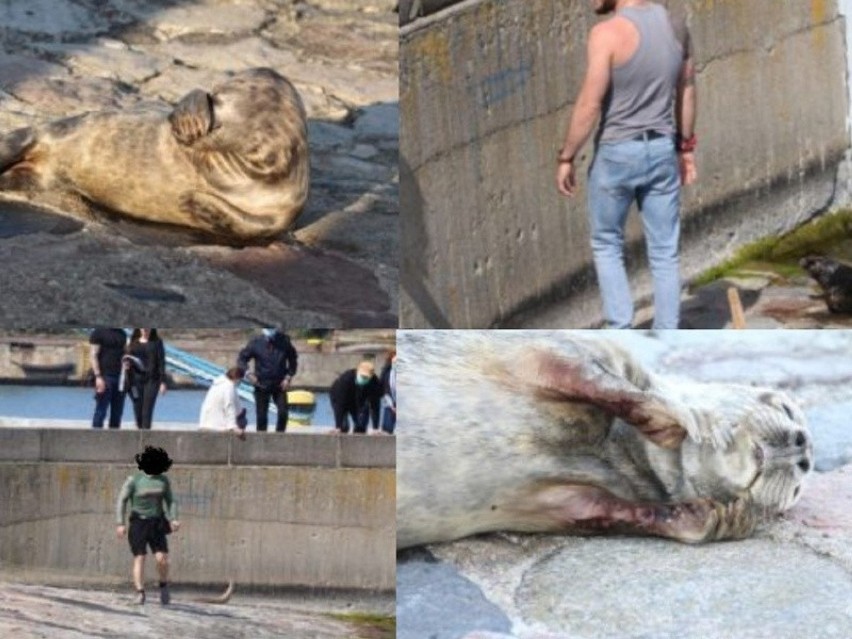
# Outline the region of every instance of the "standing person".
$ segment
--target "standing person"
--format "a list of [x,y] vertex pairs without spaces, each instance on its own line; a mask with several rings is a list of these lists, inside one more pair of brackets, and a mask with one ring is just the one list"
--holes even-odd
[[254,372],[248,377],[254,385],[257,431],[266,432],[268,423],[268,411],[270,399],[274,402],[277,410],[276,432],[285,432],[289,414],[289,406],[287,398],[287,392],[296,373],[298,355],[290,339],[280,328],[263,328],[262,335],[251,339],[238,355],[237,367],[248,370],[249,360],[254,360]]
[[124,361],[127,373],[127,389],[132,401],[137,428],[142,429],[151,429],[154,408],[158,394],[164,396],[168,389],[165,380],[165,356],[164,345],[155,328],[135,328],[132,333]]
[[95,408],[92,426],[99,429],[103,428],[104,421],[109,410],[109,429],[120,429],[125,399],[124,392],[119,383],[122,369],[122,356],[124,355],[127,336],[122,328],[95,328],[90,335],[90,362],[95,379]]
[[[144,585],[144,562],[147,552],[146,547],[150,547],[155,556],[159,578],[160,601],[164,606],[170,602],[168,579],[169,568],[167,534],[178,531],[180,524],[177,518],[177,504],[173,496],[169,480],[165,475],[173,463],[166,451],[161,448],[146,446],[144,452],[135,456],[139,472],[128,476],[121,489],[116,506],[117,534],[119,538],[127,536],[133,557],[132,575],[137,594],[137,603],[144,604],[146,599]],[[125,526],[126,506],[130,503],[129,529]]]
[[597,15],[615,15],[591,28],[588,40],[588,59],[585,79],[575,104],[564,144],[558,155],[557,186],[561,194],[572,197],[576,191],[575,158],[599,120],[587,191],[593,255],[607,323],[610,328],[630,328],[634,309],[624,264],[624,228],[630,204],[636,200],[642,217],[650,267],[654,281],[655,329],[678,328],[680,309],[680,285],[678,255],[681,184],[691,184],[697,176],[694,158],[696,99],[690,39],[684,23],[673,21],[664,7],[646,0],[591,0]]
[[396,357],[396,350],[391,350],[388,354],[386,361],[381,373],[380,380],[383,389],[381,426],[382,432],[389,434],[393,434],[395,428],[396,418],[396,371],[395,367]]
[[246,411],[241,405],[237,392],[237,387],[245,374],[245,370],[238,367],[232,367],[224,374],[215,379],[204,398],[200,413],[199,430],[230,431],[236,433],[240,439],[245,439]]
[[368,361],[363,361],[354,369],[350,369],[341,374],[333,383],[329,393],[331,403],[335,419],[335,427],[339,433],[349,433],[349,417],[352,421],[353,433],[366,434],[368,422],[372,420],[373,430],[379,429],[379,411],[381,400],[383,395],[382,386],[374,371],[374,365]]

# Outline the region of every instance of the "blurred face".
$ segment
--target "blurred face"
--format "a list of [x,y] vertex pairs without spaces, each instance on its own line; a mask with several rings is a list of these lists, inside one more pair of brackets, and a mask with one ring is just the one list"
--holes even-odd
[[599,15],[604,15],[610,13],[614,11],[616,7],[616,0],[593,0],[593,5],[595,13]]

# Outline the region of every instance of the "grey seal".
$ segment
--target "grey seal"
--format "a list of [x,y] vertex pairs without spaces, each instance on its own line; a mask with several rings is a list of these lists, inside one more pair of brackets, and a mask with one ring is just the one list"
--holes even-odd
[[191,90],[170,112],[157,108],[95,112],[62,119],[40,127],[22,128],[0,137],[0,191],[57,192],[71,194],[98,207],[135,219],[191,228],[232,243],[270,239],[292,226],[305,205],[309,189],[309,156],[305,109],[293,84],[270,68],[257,68],[236,73],[209,91]]
[[488,531],[553,532],[588,534],[608,532],[659,536],[690,543],[748,537],[760,521],[790,508],[800,496],[802,484],[813,467],[813,448],[803,412],[787,395],[772,389],[720,383],[703,383],[651,373],[623,348],[608,340],[579,337],[568,332],[542,338],[537,332],[481,331],[402,331],[399,336],[399,418],[397,444],[397,536],[399,548],[450,540]]

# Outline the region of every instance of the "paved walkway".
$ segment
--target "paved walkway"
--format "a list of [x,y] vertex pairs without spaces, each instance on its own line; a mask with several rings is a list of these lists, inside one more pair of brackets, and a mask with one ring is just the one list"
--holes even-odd
[[351,601],[338,597],[301,599],[285,596],[250,596],[237,594],[226,604],[206,604],[192,601],[200,595],[173,588],[172,604],[166,607],[159,605],[157,588],[148,591],[149,602],[142,606],[134,604],[130,586],[118,587],[113,591],[31,585],[5,580],[0,583],[0,636],[22,639],[89,639],[93,637],[139,639],[159,639],[163,637],[191,637],[195,639],[218,639],[222,637],[249,637],[260,639],[287,637],[330,639],[349,637],[364,639],[393,639],[393,631],[363,618],[366,611],[385,617],[394,613],[391,597],[381,601]]
[[0,133],[90,110],[133,107],[145,103],[172,104],[192,88],[210,87],[228,71],[270,65],[293,81],[307,104],[312,162],[312,196],[294,232],[267,247],[242,249],[202,245],[177,233],[112,219],[75,220],[18,203],[0,203],[0,289],[5,293],[0,318],[6,325],[107,323],[233,326],[281,320],[290,326],[396,326],[398,286],[398,31],[394,0],[73,0],[8,0],[2,5],[3,35],[0,54]]

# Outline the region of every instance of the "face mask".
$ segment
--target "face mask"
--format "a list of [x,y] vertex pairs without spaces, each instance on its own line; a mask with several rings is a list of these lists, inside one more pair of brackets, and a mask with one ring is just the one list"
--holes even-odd
[[262,332],[265,337],[270,340],[274,338],[277,332],[277,330],[273,328],[263,328]]
[[356,384],[359,386],[365,386],[369,381],[369,377],[361,375],[357,375],[356,378]]

